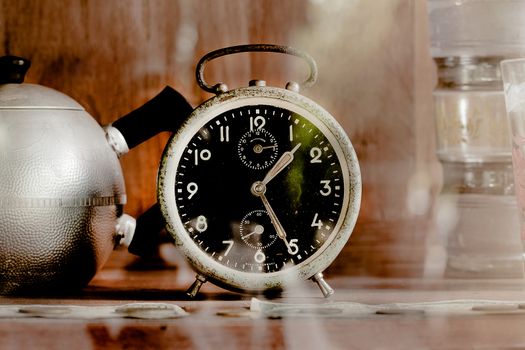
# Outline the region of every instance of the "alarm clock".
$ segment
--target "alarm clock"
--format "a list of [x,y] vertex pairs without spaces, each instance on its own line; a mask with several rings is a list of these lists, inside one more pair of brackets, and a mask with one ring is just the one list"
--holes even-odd
[[[298,92],[302,87],[314,85],[317,75],[317,68],[314,60],[304,52],[289,47],[273,45],[241,45],[210,52],[199,61],[196,71],[197,81],[203,90],[216,94],[196,108],[169,140],[163,154],[158,176],[158,201],[166,228],[178,247],[198,275],[187,293],[194,298],[204,282],[209,281],[229,290],[252,293],[284,290],[298,280],[313,279],[326,297],[334,292],[323,278],[322,272],[332,263],[348,241],[357,220],[361,196],[361,178],[358,160],[351,142],[340,124],[321,106]],[[230,90],[225,83],[210,85],[204,79],[205,65],[214,58],[231,54],[254,51],[283,53],[300,57],[306,61],[311,72],[304,83],[288,82],[285,88],[269,87],[263,80],[253,80],[248,86]]]

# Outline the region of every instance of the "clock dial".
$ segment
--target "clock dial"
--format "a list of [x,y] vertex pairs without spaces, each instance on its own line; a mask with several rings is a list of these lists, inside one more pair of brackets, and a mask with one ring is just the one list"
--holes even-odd
[[271,104],[259,103],[246,103],[205,118],[201,123],[175,152],[179,152],[173,187],[174,204],[184,232],[199,250],[219,264],[231,270],[261,274],[277,272],[305,263],[321,253],[326,245],[332,241],[340,228],[347,211],[349,198],[349,171],[341,146],[326,126],[309,113]]

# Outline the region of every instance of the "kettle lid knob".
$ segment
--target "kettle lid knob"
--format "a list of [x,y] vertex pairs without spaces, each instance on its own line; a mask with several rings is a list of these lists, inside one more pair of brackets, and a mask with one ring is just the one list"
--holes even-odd
[[31,64],[30,60],[21,57],[13,56],[2,56],[0,59],[0,84],[8,84],[15,83],[19,84],[23,83],[26,74]]

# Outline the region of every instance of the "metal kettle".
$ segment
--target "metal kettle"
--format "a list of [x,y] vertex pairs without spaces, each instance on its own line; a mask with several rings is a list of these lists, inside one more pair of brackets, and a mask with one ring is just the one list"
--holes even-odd
[[[189,114],[193,110],[180,94],[168,87],[152,100],[104,129],[73,99],[55,90],[43,86],[23,83],[24,76],[30,64],[28,60],[12,56],[0,57],[0,294],[35,292],[39,293],[75,290],[86,285],[106,260],[114,247],[124,236],[132,234],[134,219],[122,213],[126,200],[125,184],[118,157],[131,148],[163,130],[170,131],[170,118],[173,113]],[[144,125],[143,119],[152,120]]]

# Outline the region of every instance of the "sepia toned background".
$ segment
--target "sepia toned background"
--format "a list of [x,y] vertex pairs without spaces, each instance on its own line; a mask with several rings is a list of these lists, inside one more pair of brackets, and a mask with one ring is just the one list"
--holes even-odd
[[[428,243],[432,236],[434,199],[440,187],[441,170],[434,155],[435,141],[431,102],[435,77],[434,66],[429,55],[426,4],[424,0],[159,0],[0,0],[0,54],[22,55],[33,61],[26,81],[52,87],[73,97],[102,125],[108,124],[150,99],[167,84],[180,91],[195,106],[212,96],[201,91],[195,82],[194,71],[198,59],[207,52],[226,46],[251,43],[269,43],[293,46],[306,51],[317,60],[319,71],[318,84],[302,93],[324,106],[343,125],[354,145],[361,164],[363,183],[363,203],[357,226],[345,249],[330,269],[329,274],[380,276],[420,276],[424,274]],[[211,82],[224,81],[230,88],[245,86],[250,79],[265,79],[270,85],[283,87],[288,80],[302,80],[306,71],[299,60],[272,54],[241,55],[217,60],[208,67],[206,78]],[[156,174],[161,154],[169,135],[162,134],[139,146],[121,159],[126,181],[128,200],[125,211],[134,216],[140,215],[156,201]]]

